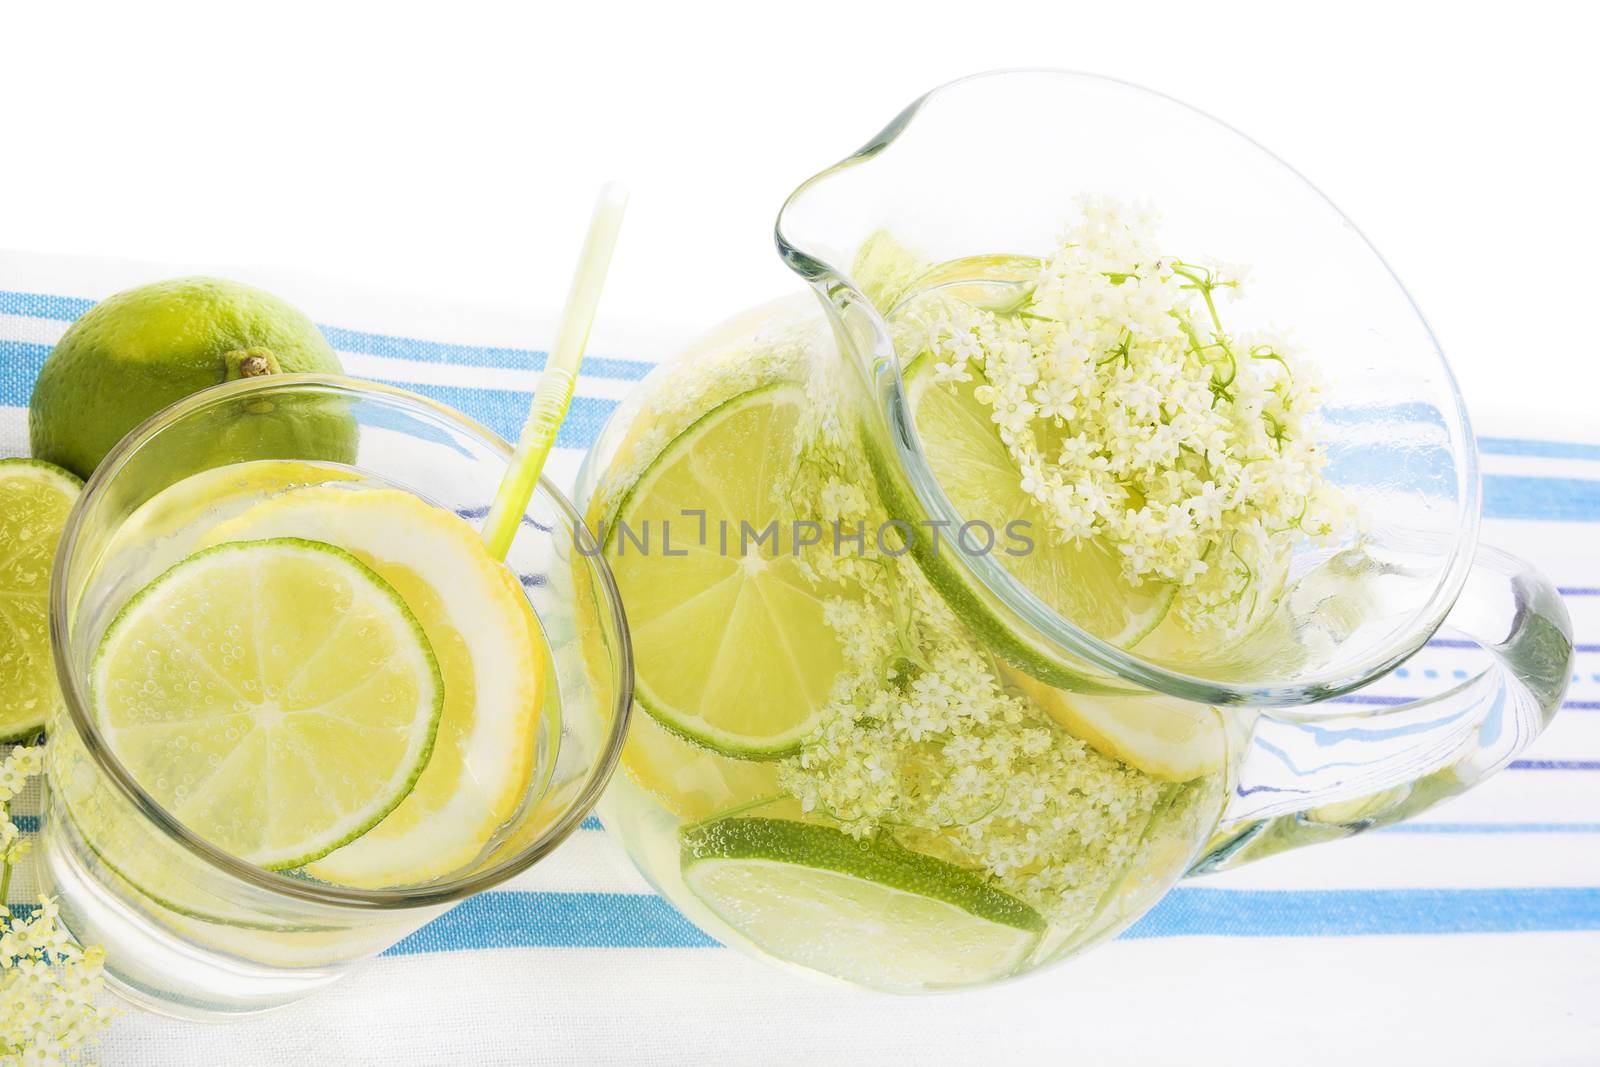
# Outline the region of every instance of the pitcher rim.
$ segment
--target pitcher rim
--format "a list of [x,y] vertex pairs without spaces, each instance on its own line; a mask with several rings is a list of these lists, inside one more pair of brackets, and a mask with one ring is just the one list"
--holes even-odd
[[[917,97],[859,149],[801,182],[785,199],[774,222],[774,241],[784,264],[807,282],[825,306],[832,303],[828,295],[843,286],[867,311],[879,345],[893,351],[885,319],[846,271],[809,252],[784,230],[792,208],[812,189],[844,170],[866,163],[892,147],[932,101],[974,82],[1023,76],[1044,76],[1106,85],[1159,99],[1215,126],[1219,132],[1238,138],[1269,161],[1285,169],[1343,221],[1382,268],[1420,324],[1442,372],[1462,443],[1460,459],[1464,466],[1458,528],[1449,560],[1430,598],[1413,612],[1401,638],[1349,664],[1338,664],[1315,675],[1287,683],[1257,684],[1231,682],[1182,673],[1097,638],[1048,606],[992,557],[957,554],[962,568],[1046,640],[1090,664],[1133,684],[1199,703],[1286,707],[1324,700],[1361,688],[1405,662],[1432,638],[1459,597],[1476,552],[1481,522],[1482,492],[1476,441],[1458,382],[1430,325],[1397,273],[1356,224],[1304,174],[1250,136],[1214,116],[1175,97],[1134,82],[1085,71],[1050,68],[1006,68],[972,74],[941,84]],[[914,425],[907,418],[889,438],[921,507],[935,520],[957,526],[963,521],[940,487]],[[887,399],[909,411],[899,360],[895,358]],[[876,417],[889,418],[887,405],[874,403]]]

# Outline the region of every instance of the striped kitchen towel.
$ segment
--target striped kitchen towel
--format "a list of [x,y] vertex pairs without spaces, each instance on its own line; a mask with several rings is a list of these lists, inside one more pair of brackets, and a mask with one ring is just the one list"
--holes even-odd
[[[716,945],[651,892],[594,820],[549,859],[503,888],[466,902],[325,994],[280,1013],[217,1027],[124,1012],[98,1051],[105,1064],[173,1064],[902,1063],[1073,1061],[1087,1063],[1414,1062],[1600,1062],[1600,511],[1600,428],[1587,440],[1542,438],[1537,413],[1498,412],[1479,400],[1476,412],[1485,473],[1485,540],[1533,560],[1559,583],[1577,628],[1579,655],[1565,710],[1535,747],[1485,786],[1406,825],[1281,857],[1181,886],[1119,941],[1067,966],[993,989],[933,998],[888,998],[836,989],[761,966]],[[457,408],[514,439],[545,356],[525,343],[550,336],[548,325],[504,313],[380,298],[321,282],[226,271],[271,286],[313,314],[352,374],[414,390]],[[70,322],[113,290],[178,272],[137,265],[0,254],[0,456],[27,453],[26,404],[40,363]],[[565,487],[616,402],[693,326],[674,335],[601,325],[553,458],[552,477]],[[1467,649],[1437,640],[1374,691],[1345,699],[1390,704],[1468,675]],[[26,870],[11,889],[15,901],[33,891]],[[1552,395],[1575,409],[1593,398]]]

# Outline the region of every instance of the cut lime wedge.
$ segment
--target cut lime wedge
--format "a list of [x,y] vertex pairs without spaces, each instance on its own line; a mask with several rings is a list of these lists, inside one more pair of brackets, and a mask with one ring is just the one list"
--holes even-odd
[[[1113,691],[1117,688],[1085,677],[1080,669],[1061,663],[997,614],[969,569],[957,558],[960,551],[990,553],[1051,610],[1111,644],[1129,648],[1158,626],[1170,609],[1176,590],[1171,584],[1151,582],[1133,585],[1124,579],[1114,550],[1097,540],[1057,545],[1051,543],[1047,518],[1038,503],[1021,489],[1021,476],[985,408],[973,394],[982,379],[974,368],[972,382],[936,382],[926,356],[913,360],[903,374],[910,409],[928,461],[946,494],[966,522],[986,525],[994,540],[977,531],[952,548],[948,535],[935,547],[926,536],[913,539],[911,550],[929,580],[964,621],[1006,661],[1053,685],[1090,691]],[[922,513],[904,495],[909,491],[887,473],[893,462],[886,457],[870,456],[890,513],[903,518]]]
[[433,755],[409,796],[375,828],[307,867],[311,876],[362,889],[424,883],[463,868],[475,860],[522,803],[532,770],[536,729],[543,693],[543,637],[517,577],[489,555],[477,531],[455,515],[403,490],[331,486],[292,487],[210,531],[210,542],[298,537],[340,545],[392,584],[416,616],[438,660],[445,686],[444,710]]
[[49,463],[26,459],[0,459],[0,694],[0,741],[19,739],[41,728],[60,700],[48,631],[48,595],[54,554],[63,526],[83,484],[75,476]]
[[683,875],[688,886],[718,917],[769,954],[880,990],[905,991],[971,984],[1012,974],[1028,959],[1046,925],[1042,917],[1026,904],[996,889],[975,873],[883,840],[864,843],[828,826],[763,818],[727,818],[685,830],[682,845]]
[[443,705],[443,686],[437,662],[421,627],[394,588],[350,554],[326,544],[287,538],[223,544],[177,563],[133,598],[109,626],[93,662],[91,691],[98,723],[117,757],[152,796],[197,834],[238,858],[272,869],[294,868],[324,855],[378,824],[409,793],[429,759]]
[[998,314],[1009,314],[1020,310],[1032,296],[1042,263],[1038,258],[1003,254],[972,256],[946,261],[927,268],[907,283],[895,306],[885,313],[889,317],[919,298],[936,291],[943,297],[956,299],[980,309]]
[[1024,520],[1033,549],[1012,554],[1000,549],[994,554],[1026,587],[1059,614],[1113,645],[1130,646],[1154,629],[1166,615],[1176,593],[1172,584],[1151,582],[1131,586],[1122,575],[1120,562],[1113,550],[1097,540],[1051,545],[1045,512],[1021,486],[1022,477],[999,435],[988,409],[973,395],[984,380],[975,368],[968,382],[936,382],[925,358],[919,358],[907,369],[904,382],[915,422],[930,464],[963,519],[986,522],[999,535],[1011,521]]
[[739,395],[709,412],[671,442],[630,489],[605,536],[605,552],[629,615],[640,705],[666,727],[721,754],[750,759],[777,758],[795,751],[814,726],[844,661],[838,638],[823,616],[823,595],[793,555],[793,533],[774,491],[798,452],[798,423],[805,399],[799,385],[777,384]]

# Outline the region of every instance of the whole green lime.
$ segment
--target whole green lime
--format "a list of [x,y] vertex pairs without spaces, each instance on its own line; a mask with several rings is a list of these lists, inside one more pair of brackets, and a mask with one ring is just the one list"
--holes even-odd
[[[159,282],[118,293],[97,304],[70,327],[47,358],[36,381],[30,404],[29,424],[32,454],[86,478],[122,437],[154,413],[195,392],[233,379],[281,373],[343,373],[339,358],[308,317],[272,293],[225,279],[190,277]],[[355,426],[344,413],[323,409],[253,421],[246,416],[265,405],[241,406],[238,424],[223,428],[220,439],[234,455],[225,459],[284,458],[349,462],[354,459]]]

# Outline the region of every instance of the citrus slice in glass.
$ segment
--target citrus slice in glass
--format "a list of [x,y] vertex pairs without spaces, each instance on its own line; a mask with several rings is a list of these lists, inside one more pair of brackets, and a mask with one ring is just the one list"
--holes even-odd
[[83,484],[74,476],[53,464],[27,459],[0,459],[0,693],[0,741],[19,739],[41,728],[60,698],[48,633],[48,595],[54,555],[63,526]]
[[1054,688],[1020,671],[1002,667],[1003,678],[1023,692],[1058,725],[1108,757],[1122,761],[1151,776],[1166,781],[1183,782],[1221,771],[1229,759],[1230,737],[1222,709],[1155,693],[1120,695],[1075,693]]
[[436,656],[444,682],[445,704],[432,757],[409,795],[382,822],[356,840],[311,864],[307,872],[322,880],[364,889],[425,882],[461,870],[477,859],[496,831],[514,817],[532,775],[535,739],[545,683],[542,633],[516,576],[489,556],[478,533],[459,517],[400,489],[315,486],[291,489],[262,502],[209,533],[211,542],[296,537],[340,545],[394,586],[418,620]]
[[142,504],[118,527],[108,549],[108,557],[163,539],[173,539],[180,545],[179,552],[196,547],[196,531],[232,518],[260,498],[295,487],[356,479],[359,475],[350,468],[335,465],[288,460],[257,460],[201,470],[167,487]]
[[[931,551],[927,537],[913,541],[913,553],[932,583],[976,632],[993,642],[1007,660],[1048,681],[1069,685],[1071,677],[993,612],[975,587],[977,581],[956,559],[959,550],[992,555],[1050,609],[1096,637],[1121,647],[1132,647],[1165,619],[1175,596],[1176,586],[1161,582],[1128,583],[1114,549],[1097,539],[1053,545],[1046,515],[1036,500],[1022,489],[1022,478],[986,408],[973,393],[984,382],[975,367],[970,382],[938,382],[926,356],[913,360],[904,373],[906,395],[929,465],[960,516],[975,528],[953,548],[947,543]],[[896,509],[894,486],[884,485],[891,509]]]
[[605,553],[626,607],[632,638],[638,703],[662,725],[718,753],[748,759],[774,759],[794,752],[813,728],[845,659],[837,635],[824,618],[824,594],[802,570],[794,551],[793,526],[775,491],[798,456],[798,426],[805,401],[801,387],[781,382],[744,393],[711,410],[671,441],[630,488],[604,538]]
[[194,832],[233,856],[272,870],[300,867],[368,831],[403,800],[421,774],[433,747],[445,695],[437,661],[419,623],[395,589],[353,556],[328,544],[288,538],[223,544],[197,553],[173,566],[131,599],[108,627],[91,665],[91,694],[97,722],[114,753],[147,792]]
[[685,830],[681,844],[684,882],[718,917],[765,952],[875,989],[905,991],[971,984],[1011,975],[1029,958],[1046,924],[1033,908],[991,886],[979,874],[882,839],[863,842],[825,825],[754,817],[722,819]]
[[735,759],[717,754],[661,725],[652,716],[637,716],[630,722],[621,760],[624,773],[637,785],[679,818],[691,821],[706,819],[760,798],[780,796],[777,763]]

